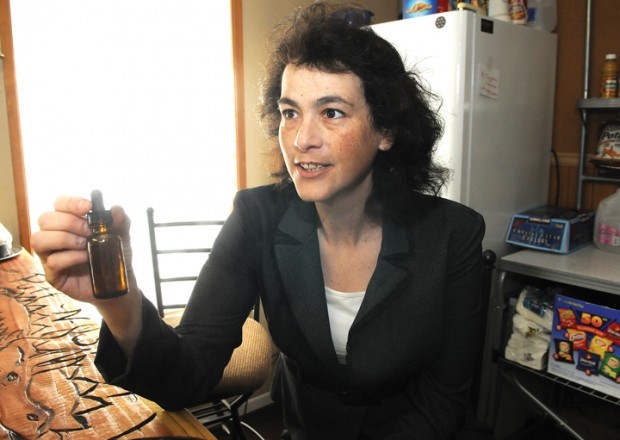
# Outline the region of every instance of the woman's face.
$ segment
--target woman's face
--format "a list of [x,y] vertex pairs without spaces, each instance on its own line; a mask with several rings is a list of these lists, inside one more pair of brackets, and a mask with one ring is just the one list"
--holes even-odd
[[300,197],[305,201],[330,204],[335,202],[349,204],[346,202],[363,203],[368,197],[372,187],[372,163],[378,151],[391,149],[391,141],[385,133],[373,127],[369,109],[364,96],[362,83],[358,76],[351,73],[333,74],[310,68],[287,65],[282,76],[282,89],[279,105],[281,116],[279,135],[280,147],[289,173]]

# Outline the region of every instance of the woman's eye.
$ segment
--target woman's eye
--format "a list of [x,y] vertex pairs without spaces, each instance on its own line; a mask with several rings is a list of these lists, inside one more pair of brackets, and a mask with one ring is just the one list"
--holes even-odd
[[284,109],[282,110],[281,111],[282,117],[285,119],[292,119],[296,117],[296,113],[294,110],[290,109]]
[[340,118],[344,116],[344,114],[342,111],[334,109],[328,109],[324,111],[324,113],[325,117],[329,119],[336,119]]

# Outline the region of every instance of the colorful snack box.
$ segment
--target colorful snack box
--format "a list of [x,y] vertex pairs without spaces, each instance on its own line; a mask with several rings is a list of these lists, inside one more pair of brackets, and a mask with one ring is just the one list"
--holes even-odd
[[611,339],[614,343],[620,346],[620,322],[612,322],[614,323],[610,324],[607,330],[607,337]]
[[587,335],[585,331],[573,329],[574,328],[568,328],[565,334],[567,339],[572,342],[572,345],[575,350],[587,350],[588,346]]
[[569,341],[562,339],[554,339],[555,349],[553,353],[553,357],[556,361],[574,364],[573,346],[571,341]]
[[596,335],[591,338],[589,348],[589,352],[597,354],[602,358],[605,354],[609,350],[613,343],[610,339]]
[[558,325],[562,328],[571,328],[577,325],[577,319],[575,314],[572,309],[562,308],[557,308],[557,314],[559,323]]
[[591,352],[581,350],[583,351],[579,351],[578,361],[576,367],[579,370],[584,372],[588,376],[597,375],[599,370],[600,356]]
[[601,365],[600,372],[602,376],[606,377],[619,384],[620,384],[620,358],[612,353],[606,353]]
[[620,399],[620,310],[595,304],[579,299],[573,298],[560,294],[556,294],[554,304],[553,326],[547,368],[547,372]]

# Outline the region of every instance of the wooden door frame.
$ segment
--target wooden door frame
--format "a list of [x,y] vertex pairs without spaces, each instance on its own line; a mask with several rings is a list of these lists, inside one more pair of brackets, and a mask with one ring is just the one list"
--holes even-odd
[[244,86],[245,80],[243,59],[244,55],[242,0],[231,0],[232,37],[232,41],[234,80],[236,139],[236,156],[237,178],[237,186],[239,190],[247,187],[247,177],[245,137],[245,103],[244,96],[245,90]]
[[25,170],[22,145],[21,130],[17,92],[14,58],[12,31],[10,15],[10,0],[0,0],[0,39],[2,43],[4,75],[4,89],[5,87],[10,146],[18,220],[20,244],[31,253],[30,236],[30,221]]

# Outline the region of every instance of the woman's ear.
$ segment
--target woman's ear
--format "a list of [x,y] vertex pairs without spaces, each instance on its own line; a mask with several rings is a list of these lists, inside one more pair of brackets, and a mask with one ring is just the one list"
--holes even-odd
[[384,129],[382,131],[383,135],[380,142],[378,147],[380,151],[387,151],[391,149],[393,144],[394,138],[392,130]]

